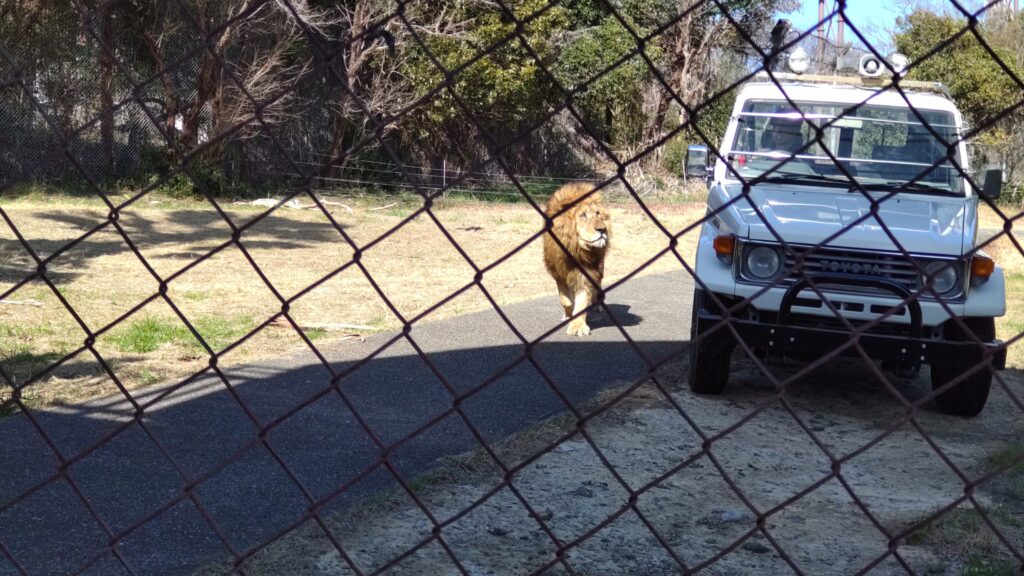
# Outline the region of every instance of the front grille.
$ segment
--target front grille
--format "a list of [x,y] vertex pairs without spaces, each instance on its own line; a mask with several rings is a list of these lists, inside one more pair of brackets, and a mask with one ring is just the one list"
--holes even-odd
[[[814,249],[790,245],[793,251],[805,254],[801,269],[796,269],[796,256],[788,252],[784,254],[785,269],[789,271],[787,276],[775,282],[788,286],[802,277],[804,273],[840,273],[887,279],[897,283],[913,293],[920,288],[919,276],[913,261],[905,255],[895,253],[871,252],[831,248],[818,248]],[[873,288],[843,286],[840,290],[846,293],[853,293],[892,296],[890,292]],[[959,276],[959,288],[943,298],[948,301],[953,301],[964,297],[962,289],[964,272],[961,268]],[[754,282],[759,280],[745,276],[744,265],[740,264],[738,269],[741,279]],[[921,292],[920,297],[924,299],[932,299],[931,293]],[[744,252],[757,246],[757,243],[744,246]]]
[[[884,278],[895,282],[912,291],[918,287],[918,274],[913,263],[906,256],[899,254],[870,253],[824,248],[820,248],[806,254],[803,261],[803,270],[809,273],[844,273]],[[794,269],[795,257],[787,252],[785,260],[787,270]],[[801,277],[801,272],[795,269],[789,276],[790,281]]]

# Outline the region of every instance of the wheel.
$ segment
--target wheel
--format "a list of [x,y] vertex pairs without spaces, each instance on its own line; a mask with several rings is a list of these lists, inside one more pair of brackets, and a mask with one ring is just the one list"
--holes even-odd
[[[988,365],[972,374],[954,386],[935,396],[935,401],[940,411],[946,414],[969,417],[978,415],[985,406],[991,388],[992,370]],[[937,390],[942,386],[970,370],[974,365],[938,364],[931,364],[931,381],[933,390]],[[981,342],[990,342],[995,339],[995,326],[993,318],[961,318],[965,324]],[[956,323],[950,322],[945,329],[945,339],[955,341],[970,341],[972,340]]]
[[724,330],[720,329],[711,336],[698,343],[691,343],[696,337],[697,315],[703,304],[703,291],[695,290],[693,302],[693,312],[691,326],[690,364],[689,375],[689,384],[692,391],[699,394],[720,394],[724,390],[729,376],[730,358],[734,345],[728,335],[722,336]]

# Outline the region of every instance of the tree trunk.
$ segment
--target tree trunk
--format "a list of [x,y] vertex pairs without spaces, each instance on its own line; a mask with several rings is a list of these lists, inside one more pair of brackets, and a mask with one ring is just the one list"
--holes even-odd
[[100,128],[104,160],[104,173],[107,178],[112,177],[114,170],[113,160],[114,136],[114,117],[112,88],[113,82],[114,54],[113,5],[111,1],[104,9],[101,15],[100,32],[103,45],[100,52],[100,75],[99,84],[101,108]]
[[177,139],[177,118],[179,110],[179,102],[176,88],[166,64],[166,59],[162,44],[154,29],[158,25],[152,12],[147,15],[148,23],[143,35],[146,47],[154,68],[158,72],[163,93],[164,132],[168,141],[168,150],[173,153]]
[[[670,89],[682,100],[686,103],[685,84],[691,56],[690,40],[692,16],[686,16],[675,25],[671,34],[666,37],[666,50],[665,59],[668,64],[664,73],[664,78]],[[648,144],[660,138],[664,130],[665,121],[673,96],[661,85],[655,109],[645,131],[644,138]]]
[[337,177],[341,168],[347,159],[345,139],[349,125],[348,119],[344,113],[345,101],[347,94],[343,93],[339,99],[339,106],[334,119],[332,142],[327,154],[327,159],[320,172],[320,176],[332,178]]
[[196,90],[196,95],[185,114],[181,136],[181,141],[186,150],[194,150],[198,145],[198,138],[202,112],[216,90],[217,78],[217,61],[209,52],[204,51],[202,55],[200,69],[197,79]]
[[[208,136],[213,137],[217,135],[221,127],[216,125],[220,117],[224,86],[224,70],[227,50],[232,41],[237,25],[234,20],[249,9],[253,0],[245,0],[237,10],[228,15],[228,23],[219,34],[213,47],[206,48],[202,53],[200,71],[197,80],[197,95],[185,116],[182,138],[183,142],[189,149],[195,149],[200,145],[199,132],[202,114],[208,103],[211,107],[211,124]],[[219,156],[223,148],[222,144],[205,151],[202,157],[211,161],[219,161]],[[203,25],[202,34],[207,35],[207,30],[215,27],[205,21],[206,2],[199,4],[199,18]]]

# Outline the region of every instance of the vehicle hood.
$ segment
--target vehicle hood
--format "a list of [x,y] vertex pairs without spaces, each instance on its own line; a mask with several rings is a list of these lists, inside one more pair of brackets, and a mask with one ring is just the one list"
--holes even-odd
[[[863,193],[839,188],[808,190],[803,186],[782,186],[760,185],[751,189],[750,202],[742,198],[734,204],[737,216],[745,226],[737,226],[737,233],[746,228],[746,236],[753,240],[776,241],[768,225],[788,242],[803,244],[818,244],[838,233],[837,237],[828,241],[828,246],[875,250],[900,250],[880,224],[879,219],[905,250],[912,253],[946,255],[959,255],[963,254],[968,205],[967,199],[902,193],[891,196],[880,203],[877,218],[871,216],[871,203]],[[870,192],[875,199],[885,198],[885,192]],[[755,211],[753,205],[764,215],[764,222]],[[738,186],[731,193],[740,194]]]

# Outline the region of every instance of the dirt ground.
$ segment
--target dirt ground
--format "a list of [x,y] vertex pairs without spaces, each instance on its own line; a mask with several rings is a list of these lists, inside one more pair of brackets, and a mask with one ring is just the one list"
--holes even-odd
[[[681,571],[669,552],[702,574],[797,574],[840,574],[1019,575],[1020,565],[984,522],[979,509],[1018,551],[1024,551],[1024,464],[977,488],[972,497],[929,523],[932,517],[964,496],[964,478],[975,479],[999,464],[1024,459],[1024,416],[999,386],[981,417],[970,420],[943,416],[927,408],[900,426],[901,411],[892,397],[859,362],[844,362],[822,369],[788,389],[784,406],[751,361],[735,361],[729,390],[721,397],[696,397],[686,387],[686,363],[669,365],[657,375],[661,390],[649,381],[586,425],[587,439],[578,433],[544,453],[551,439],[575,430],[569,418],[556,419],[502,442],[495,451],[508,466],[542,453],[503,485],[500,471],[482,450],[456,458],[436,473],[408,483],[442,528],[440,537],[470,575],[527,574],[551,564],[545,575],[570,573],[556,558],[554,539],[572,546],[564,558],[575,574],[652,576]],[[399,487],[371,502],[342,502],[324,510],[325,523],[362,573],[373,572],[418,543],[428,543],[389,569],[386,574],[435,575],[460,573],[436,538],[431,540],[433,523]],[[246,574],[342,575],[355,574],[319,528],[311,521],[256,555],[245,565]],[[928,392],[927,376],[895,383],[910,399]],[[1016,369],[1003,374],[1007,389],[1024,398],[1024,376]],[[769,368],[780,379],[792,374],[799,365],[778,361]],[[577,540],[620,511],[616,519],[590,536]],[[627,487],[639,493],[635,507],[629,507]],[[758,511],[767,515],[763,532],[755,524]],[[492,496],[465,514],[478,500],[499,487]],[[701,453],[705,437],[714,438],[707,453]],[[597,451],[612,465],[618,480],[602,462]],[[870,519],[854,501],[854,495],[868,508]],[[899,539],[895,554],[887,553],[892,539]],[[679,405],[700,433],[672,405]],[[798,425],[794,413],[818,440]],[[836,468],[824,450],[841,463]],[[755,411],[758,415],[733,428]]]
[[[220,358],[222,366],[247,363],[305,345],[292,326],[260,326],[282,309],[281,298],[290,300],[290,314],[313,342],[328,342],[401,327],[403,321],[428,322],[491,307],[487,294],[500,306],[554,292],[554,285],[542,267],[540,242],[541,218],[529,205],[457,201],[439,202],[428,215],[413,198],[326,196],[328,210],[347,238],[306,198],[302,209],[282,208],[243,231],[239,246],[229,245],[207,260],[200,257],[231,239],[232,229],[207,203],[145,198],[122,213],[118,223],[156,274],[169,279],[167,298],[217,353],[255,330],[259,332]],[[136,306],[158,293],[159,282],[109,224],[48,264],[47,275],[80,318],[70,315],[49,286],[37,280],[20,287],[0,303],[0,363],[16,382],[24,382],[83,345],[86,335],[78,320],[97,334],[96,351],[110,364],[115,376],[128,389],[181,379],[207,367],[209,355],[167,302],[157,297],[138,310]],[[108,212],[92,201],[6,201],[2,207],[41,259],[105,221]],[[613,253],[608,262],[607,283],[643,268],[643,274],[682,268],[675,256],[656,257],[670,245],[666,234],[636,205],[613,203],[614,225]],[[116,385],[87,349],[25,390],[22,398],[30,407],[66,403],[117,392]],[[34,270],[31,257],[22,249],[9,226],[0,226],[0,295]],[[667,229],[675,235],[703,216],[703,205],[692,203],[660,203],[649,207]],[[226,216],[239,228],[263,214],[263,207],[225,203]],[[680,254],[691,258],[699,231],[695,228],[680,239]],[[475,268],[483,270],[483,290],[473,287]],[[361,250],[360,266],[351,265],[354,245]]]

